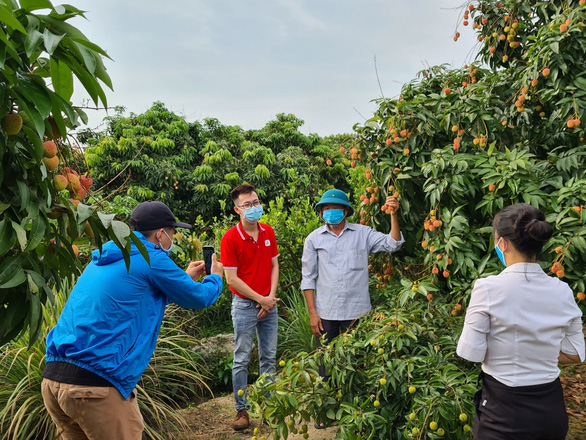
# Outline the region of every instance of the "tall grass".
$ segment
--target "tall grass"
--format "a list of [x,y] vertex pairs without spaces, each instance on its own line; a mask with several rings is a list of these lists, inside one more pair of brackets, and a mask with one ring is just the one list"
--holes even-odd
[[[42,330],[36,342],[30,348],[28,344],[29,338],[28,332],[2,347],[0,351],[0,436],[3,439],[47,439],[56,437],[56,429],[44,406],[40,385],[42,380],[41,373],[45,364],[45,340],[48,332],[55,324],[65,304],[67,295],[58,293],[55,297],[55,302],[53,306],[47,305],[43,310],[44,321]],[[63,288],[69,293],[68,283],[63,283]]]
[[282,355],[288,353],[296,354],[302,352],[311,353],[316,347],[316,339],[310,328],[309,315],[303,292],[297,286],[289,288],[281,297],[279,305],[280,314],[279,321],[278,352]]
[[[177,409],[197,400],[207,389],[205,373],[196,355],[191,350],[195,341],[182,331],[182,325],[174,316],[177,311],[176,307],[170,306],[162,326],[156,349],[150,364],[137,386],[140,409],[145,422],[145,438],[152,439],[180,438],[185,434],[192,434],[188,424]],[[0,348],[0,438],[8,440],[49,439],[58,438],[56,429],[44,406],[41,393],[41,373],[45,364],[45,338],[50,329],[55,325],[68,297],[69,288],[66,293],[60,292],[55,295],[55,305],[43,308],[44,323],[41,336],[34,345],[28,347],[28,335],[26,334]]]

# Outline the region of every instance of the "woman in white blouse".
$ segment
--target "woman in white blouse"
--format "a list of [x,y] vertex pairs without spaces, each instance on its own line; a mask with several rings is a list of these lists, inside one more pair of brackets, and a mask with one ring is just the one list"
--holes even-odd
[[574,300],[572,291],[567,284],[546,274],[535,261],[545,242],[552,236],[552,229],[541,211],[527,204],[515,204],[499,212],[493,222],[495,249],[505,268],[500,274],[477,280],[474,286],[457,350],[458,355],[473,362],[482,362],[482,388],[475,397],[476,409],[474,424],[474,439],[482,440],[564,440],[568,429],[568,422],[559,375],[558,363],[577,363],[585,360],[585,348],[581,312]]

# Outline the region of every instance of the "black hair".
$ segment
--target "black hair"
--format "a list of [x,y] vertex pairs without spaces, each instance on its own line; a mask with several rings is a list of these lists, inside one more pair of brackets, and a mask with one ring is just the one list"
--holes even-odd
[[519,252],[529,257],[536,257],[541,251],[543,246],[552,235],[553,231],[552,227],[545,219],[545,214],[538,209],[528,204],[522,203],[518,203],[505,208],[496,215],[493,221],[493,228],[499,237],[503,237],[509,240]]
[[250,184],[243,184],[237,186],[231,191],[230,195],[233,202],[235,205],[241,193],[242,194],[249,194],[253,192],[257,192],[254,186]]

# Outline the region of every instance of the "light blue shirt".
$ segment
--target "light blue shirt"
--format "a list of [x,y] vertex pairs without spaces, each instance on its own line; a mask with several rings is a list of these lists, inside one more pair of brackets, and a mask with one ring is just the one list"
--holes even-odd
[[320,318],[328,320],[351,320],[356,319],[368,313],[371,309],[369,290],[368,258],[371,253],[382,252],[396,252],[404,242],[403,234],[398,242],[389,235],[384,234],[366,226],[346,222],[344,228],[339,236],[334,233],[325,225],[315,230],[306,237],[302,259],[302,273],[301,290],[316,290],[315,300],[316,310]]

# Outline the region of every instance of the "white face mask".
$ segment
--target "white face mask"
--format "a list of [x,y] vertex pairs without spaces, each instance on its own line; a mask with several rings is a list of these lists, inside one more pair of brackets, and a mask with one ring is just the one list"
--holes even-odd
[[173,247],[173,240],[169,236],[165,230],[163,230],[163,232],[167,237],[170,241],[171,244],[170,245],[168,249],[166,249],[163,247],[161,242],[159,240],[159,246],[163,252],[165,252],[169,256]]

